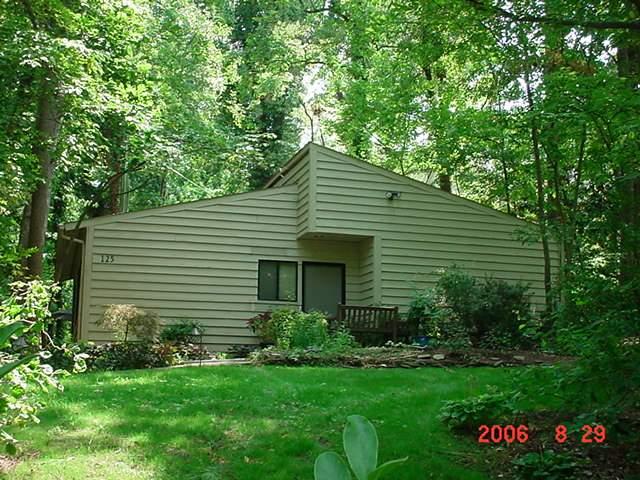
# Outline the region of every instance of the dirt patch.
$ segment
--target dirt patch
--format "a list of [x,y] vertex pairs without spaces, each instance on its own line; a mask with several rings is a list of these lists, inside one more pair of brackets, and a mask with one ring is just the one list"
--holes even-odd
[[20,462],[19,458],[5,455],[0,455],[0,474],[4,474],[9,472],[13,470]]
[[498,351],[479,349],[454,350],[413,347],[372,347],[352,350],[347,353],[331,353],[312,349],[301,351],[264,350],[258,353],[255,358],[255,363],[261,364],[284,365],[315,365],[340,366],[356,368],[395,368],[446,367],[457,366],[466,367],[481,366],[502,367],[553,364],[573,359],[569,357],[552,355],[529,351]]
[[26,459],[36,458],[40,455],[36,452],[22,452],[15,456],[7,455],[0,454],[0,474],[6,474],[10,472],[16,468],[16,466]]

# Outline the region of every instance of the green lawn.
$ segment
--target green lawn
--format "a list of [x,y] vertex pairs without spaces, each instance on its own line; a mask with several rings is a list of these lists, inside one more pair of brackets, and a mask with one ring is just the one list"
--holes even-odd
[[377,427],[381,446],[380,461],[408,455],[410,459],[405,467],[394,475],[394,479],[475,479],[488,478],[479,470],[482,454],[476,444],[452,436],[436,418],[443,400],[459,399],[485,391],[489,385],[508,386],[516,369],[470,368],[466,369],[368,370],[321,368],[227,366],[85,374],[67,379],[65,393],[55,397],[41,416],[42,424],[13,432],[21,439],[25,460],[5,478],[37,480],[46,479],[195,479],[287,479],[312,479],[314,458],[325,449],[341,449],[341,433],[346,416],[357,413],[368,417]]

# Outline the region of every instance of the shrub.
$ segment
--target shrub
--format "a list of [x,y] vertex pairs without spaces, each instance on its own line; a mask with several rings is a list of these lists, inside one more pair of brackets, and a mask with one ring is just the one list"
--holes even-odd
[[184,344],[189,343],[197,343],[200,339],[200,333],[194,334],[195,331],[199,332],[203,332],[203,327],[201,323],[195,320],[183,319],[179,323],[165,326],[162,330],[159,337],[161,341]]
[[385,476],[396,467],[406,461],[408,457],[389,461],[378,466],[378,437],[374,426],[364,417],[357,415],[347,417],[347,423],[343,432],[343,445],[348,463],[341,456],[334,452],[324,452],[317,457],[314,467],[314,480],[329,480],[350,479],[352,471],[357,480],[378,479]]
[[467,348],[471,343],[468,330],[454,311],[445,303],[445,299],[434,290],[415,291],[407,313],[407,319],[413,332],[431,337],[432,345],[450,348]]
[[199,344],[190,343],[182,343],[172,344],[174,353],[173,354],[175,361],[194,360],[198,360],[210,358],[210,354],[206,347],[202,346]]
[[93,346],[87,352],[87,367],[92,370],[120,370],[165,367],[175,363],[176,359],[176,349],[173,345],[166,343],[157,343],[146,341],[140,342],[112,343]]
[[336,330],[330,333],[329,337],[323,345],[323,349],[328,352],[337,353],[343,353],[355,348],[359,347],[359,345],[355,338],[345,326],[339,326]]
[[498,280],[487,276],[479,286],[478,293],[479,304],[473,314],[473,327],[479,339],[493,331],[505,336],[511,336],[514,343],[519,343],[523,340],[520,327],[526,325],[531,316],[530,298],[527,286],[521,283],[510,284],[502,280]]
[[259,314],[249,319],[247,323],[252,332],[266,342],[275,342],[274,332],[272,330],[271,326],[272,312],[268,311]]
[[278,309],[271,313],[271,317],[267,325],[267,330],[273,338],[276,345],[279,348],[287,349],[291,347],[291,333],[292,327],[296,320],[299,316],[300,312],[296,310],[286,309]]
[[436,304],[436,298],[435,293],[431,290],[427,289],[422,291],[415,290],[407,312],[406,317],[412,333],[419,335],[433,335],[432,328],[435,319],[438,314],[439,310]]
[[531,315],[529,288],[521,283],[512,284],[487,276],[480,282],[455,266],[443,271],[436,285],[435,292],[421,297],[416,296],[410,307],[410,312],[423,311],[426,317],[425,324],[426,332],[442,342],[463,345],[472,340],[474,344],[492,348],[502,348],[531,346],[539,325],[534,322]]
[[307,313],[301,312],[297,312],[292,323],[290,331],[290,347],[295,348],[307,348],[313,346],[321,346],[325,344],[329,338],[327,321],[324,315],[319,312],[313,312]]
[[259,349],[259,346],[257,345],[237,344],[239,345],[232,345],[227,352],[228,358],[245,358],[250,356],[254,352]]
[[54,369],[43,361],[50,357],[49,352],[41,350],[42,335],[45,334],[47,324],[50,319],[49,305],[52,295],[56,288],[37,280],[28,283],[18,282],[11,285],[12,294],[0,304],[0,441],[4,443],[9,453],[15,453],[15,439],[5,430],[8,426],[39,421],[36,415],[42,404],[42,391],[46,392],[49,387],[63,390],[57,378],[67,372]]
[[153,339],[157,335],[158,329],[158,318],[157,314],[139,308],[134,305],[128,304],[114,304],[108,305],[102,317],[98,320],[97,324],[105,328],[113,331],[116,337],[126,343],[131,334],[135,335],[138,339],[148,341]]
[[327,321],[323,314],[316,312],[305,313],[297,310],[287,309],[279,309],[274,311],[269,315],[263,314],[262,318],[258,319],[254,322],[255,328],[260,328],[268,337],[273,338],[277,347],[282,349],[297,348],[306,348],[312,346],[321,346],[329,339]]
[[469,331],[474,329],[473,323],[474,315],[478,307],[480,300],[475,278],[454,265],[441,273],[436,286],[436,291],[440,299],[440,303],[448,307],[455,313]]
[[519,412],[514,406],[513,401],[519,398],[519,394],[511,392],[512,393],[489,393],[459,401],[447,401],[440,411],[439,418],[451,429],[471,430],[476,429],[483,424],[499,423],[502,420],[507,420],[512,423]]
[[87,352],[95,345],[88,342],[80,342],[78,343],[64,344],[60,347],[52,347],[51,356],[47,359],[47,363],[55,370],[63,370],[76,373],[86,370],[86,360],[88,356]]

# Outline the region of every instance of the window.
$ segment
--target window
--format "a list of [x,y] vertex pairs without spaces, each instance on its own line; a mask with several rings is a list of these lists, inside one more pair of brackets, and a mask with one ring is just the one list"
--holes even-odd
[[258,268],[258,300],[294,301],[297,301],[297,262],[292,262],[276,261],[260,260]]

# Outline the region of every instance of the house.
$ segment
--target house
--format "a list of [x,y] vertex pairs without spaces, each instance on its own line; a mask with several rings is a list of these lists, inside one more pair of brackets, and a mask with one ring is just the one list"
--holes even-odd
[[[75,332],[79,339],[100,342],[111,340],[111,334],[95,325],[107,304],[130,303],[157,313],[165,323],[174,323],[183,318],[199,320],[206,327],[204,341],[211,350],[224,350],[233,345],[257,343],[245,322],[259,312],[280,307],[319,309],[334,314],[339,303],[354,305],[397,305],[405,310],[416,288],[433,286],[437,270],[455,263],[476,276],[492,275],[503,280],[529,282],[533,292],[533,306],[539,310],[544,306],[543,263],[541,243],[522,243],[517,232],[532,225],[506,214],[310,142],[298,152],[261,190],[112,216],[99,217],[62,227],[58,248],[63,254],[61,279],[75,278]],[[552,244],[553,267],[559,267],[559,250]]]

